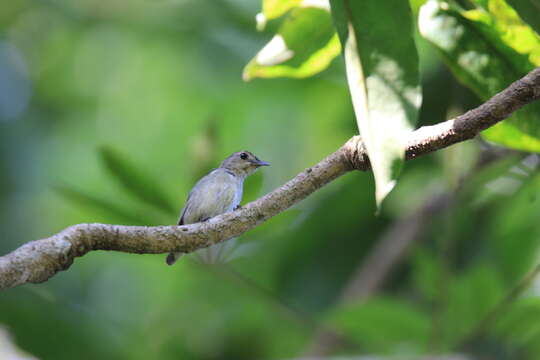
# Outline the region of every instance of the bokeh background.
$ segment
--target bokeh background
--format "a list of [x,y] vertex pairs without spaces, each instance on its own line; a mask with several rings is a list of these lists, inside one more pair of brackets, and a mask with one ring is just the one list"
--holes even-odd
[[[540,301],[534,280],[481,330],[482,336],[471,335],[481,321],[535,265],[540,237],[538,156],[498,148],[479,139],[407,163],[400,181],[377,217],[371,173],[351,173],[330,184],[300,204],[240,237],[221,264],[207,264],[190,255],[171,268],[165,265],[165,255],[138,255],[93,251],[44,284],[20,286],[0,293],[0,325],[16,347],[38,359],[291,359],[309,355],[374,354],[472,353],[487,359],[537,359],[540,354]],[[145,225],[174,224],[191,185],[231,152],[247,149],[273,164],[247,180],[244,203],[265,194],[335,150],[357,132],[341,58],[337,58],[327,70],[311,78],[242,81],[242,68],[272,36],[272,28],[257,33],[254,16],[260,11],[260,2],[245,0],[11,0],[0,4],[0,255],[28,241],[45,237],[75,223],[92,222]],[[434,124],[481,103],[478,98],[456,82],[431,46],[418,37],[424,96],[420,125]],[[404,243],[404,250],[394,259],[385,254]],[[376,254],[374,244],[389,246]]]

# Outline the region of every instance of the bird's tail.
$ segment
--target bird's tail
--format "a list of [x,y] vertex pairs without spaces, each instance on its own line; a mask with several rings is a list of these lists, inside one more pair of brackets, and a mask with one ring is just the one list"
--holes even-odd
[[207,264],[224,264],[228,262],[234,258],[236,254],[234,254],[238,247],[236,243],[236,237],[225,242],[221,242],[217,244],[212,245],[206,248],[200,249],[195,252],[197,259],[201,262]]
[[182,255],[182,253],[180,252],[170,252],[167,257],[166,259],[166,263],[169,265],[173,265]]

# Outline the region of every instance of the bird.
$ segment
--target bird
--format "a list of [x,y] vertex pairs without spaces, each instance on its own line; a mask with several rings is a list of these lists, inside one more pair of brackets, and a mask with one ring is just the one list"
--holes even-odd
[[[225,159],[220,165],[198,181],[190,192],[183,208],[180,214],[178,225],[183,225],[206,221],[211,218],[218,215],[235,210],[240,207],[243,191],[243,186],[244,180],[262,166],[269,166],[269,163],[261,160],[251,152],[247,151],[240,151],[234,153]],[[180,252],[170,252],[165,260],[168,265],[173,265],[179,258],[183,254]]]

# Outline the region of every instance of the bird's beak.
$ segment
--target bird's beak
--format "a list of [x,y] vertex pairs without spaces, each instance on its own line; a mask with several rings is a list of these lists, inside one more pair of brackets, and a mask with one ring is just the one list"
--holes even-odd
[[260,160],[256,160],[254,163],[255,165],[260,166],[270,166],[270,163],[269,163],[265,161]]

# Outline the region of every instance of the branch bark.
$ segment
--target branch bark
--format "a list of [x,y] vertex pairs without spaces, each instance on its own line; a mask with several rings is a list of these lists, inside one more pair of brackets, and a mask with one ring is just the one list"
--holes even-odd
[[[303,171],[294,178],[272,192],[238,210],[215,217],[206,222],[182,226],[161,226],[153,227],[98,224],[80,224],[72,226],[48,238],[30,242],[0,258],[0,289],[8,288],[27,283],[38,283],[46,281],[55,274],[70,267],[75,258],[96,250],[109,250],[133,253],[144,253],[153,254],[177,251],[188,253],[240,235],[252,228],[287,209],[335,179],[352,170],[368,171],[370,166],[368,157],[360,137],[355,136],[335,152],[314,166]],[[456,118],[431,126],[422,127],[412,133],[406,149],[406,158],[411,159],[475,137],[481,131],[506,118],[523,106],[540,98],[540,68],[536,68],[523,78],[517,81],[482,105]]]

